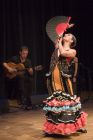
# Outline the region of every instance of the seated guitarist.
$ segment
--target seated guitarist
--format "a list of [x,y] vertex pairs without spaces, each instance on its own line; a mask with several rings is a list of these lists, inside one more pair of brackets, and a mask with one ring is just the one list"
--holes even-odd
[[[9,95],[11,91],[14,92],[12,91],[16,91],[16,94],[18,102],[22,105],[23,108],[27,110],[31,108],[31,98],[30,100],[31,93],[29,89],[30,86],[31,88],[31,78],[32,80],[31,76],[33,75],[33,71],[30,59],[28,59],[28,54],[29,52],[28,47],[24,46],[20,49],[19,54],[20,55],[12,57],[9,61],[3,63],[3,65],[10,75],[13,75],[11,74],[16,73],[16,77],[15,75],[14,77],[9,79],[8,77],[8,85],[10,82],[11,86],[9,88],[8,86],[9,93]],[[11,62],[15,64],[21,64],[24,66],[24,70],[22,71],[21,72],[21,73],[17,75],[17,71],[16,67],[12,67],[7,63]],[[20,67],[22,65],[18,66]],[[18,68],[21,69],[22,69],[22,68]]]

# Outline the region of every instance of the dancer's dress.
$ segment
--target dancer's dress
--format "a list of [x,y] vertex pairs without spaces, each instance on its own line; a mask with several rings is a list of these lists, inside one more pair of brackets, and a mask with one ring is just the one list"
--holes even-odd
[[81,110],[81,107],[80,98],[75,95],[73,96],[71,95],[73,91],[72,92],[72,88],[70,78],[71,75],[69,73],[69,65],[71,61],[71,59],[59,56],[58,58],[57,53],[58,49],[55,49],[51,58],[50,68],[50,72],[46,75],[47,77],[47,86],[50,96],[44,101],[45,105],[43,109],[46,113],[46,121],[44,125],[44,132],[50,134],[56,134],[67,135],[73,133],[74,133],[85,126],[86,122],[87,114]]

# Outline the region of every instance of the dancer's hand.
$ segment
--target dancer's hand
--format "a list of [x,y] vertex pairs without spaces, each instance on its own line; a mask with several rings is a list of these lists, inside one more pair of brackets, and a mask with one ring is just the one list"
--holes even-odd
[[73,77],[73,81],[75,84],[77,79],[75,78],[77,77]]
[[55,43],[55,48],[58,48],[59,46],[60,43],[61,45],[62,41],[62,37],[59,36],[56,40]]
[[68,28],[70,28],[74,26],[76,24],[68,24]]
[[60,37],[59,36],[58,41],[59,44],[62,43],[62,37]]

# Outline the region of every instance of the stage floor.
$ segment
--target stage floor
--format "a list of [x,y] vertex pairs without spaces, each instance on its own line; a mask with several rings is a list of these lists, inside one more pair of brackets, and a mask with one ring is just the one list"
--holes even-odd
[[41,108],[37,108],[29,111],[23,111],[17,108],[12,108],[10,111],[10,113],[4,114],[0,116],[0,140],[63,140],[71,140],[69,139],[76,140],[93,140],[93,101],[92,99],[88,99],[90,100],[86,101],[82,104],[83,110],[87,112],[88,114],[88,119],[86,127],[87,131],[87,133],[81,133],[83,134],[77,133],[72,135],[68,137],[64,136],[65,137],[59,136],[45,136],[42,130],[43,124],[45,120],[44,113]]

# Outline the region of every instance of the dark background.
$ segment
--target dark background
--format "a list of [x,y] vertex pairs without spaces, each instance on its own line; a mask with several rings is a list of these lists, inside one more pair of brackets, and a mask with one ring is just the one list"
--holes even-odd
[[4,79],[2,66],[2,62],[14,55],[17,55],[19,48],[23,45],[25,45],[29,47],[30,51],[29,58],[30,56],[33,66],[35,66],[41,64],[44,68],[42,72],[35,73],[33,80],[34,86],[33,93],[36,94],[43,94],[47,92],[46,85],[45,73],[48,72],[49,63],[51,54],[54,48],[52,43],[46,34],[45,28],[48,20],[55,16],[71,16],[72,18],[71,22],[76,24],[74,28],[69,30],[71,32],[76,36],[77,40],[77,44],[76,48],[77,52],[77,55],[79,59],[79,80],[78,84],[79,90],[93,90],[92,84],[93,78],[93,61],[92,63],[93,57],[92,59],[93,53],[93,16],[93,1],[91,0],[85,0],[87,1],[81,0],[0,0],[0,88],[2,91],[0,94],[4,94]]

